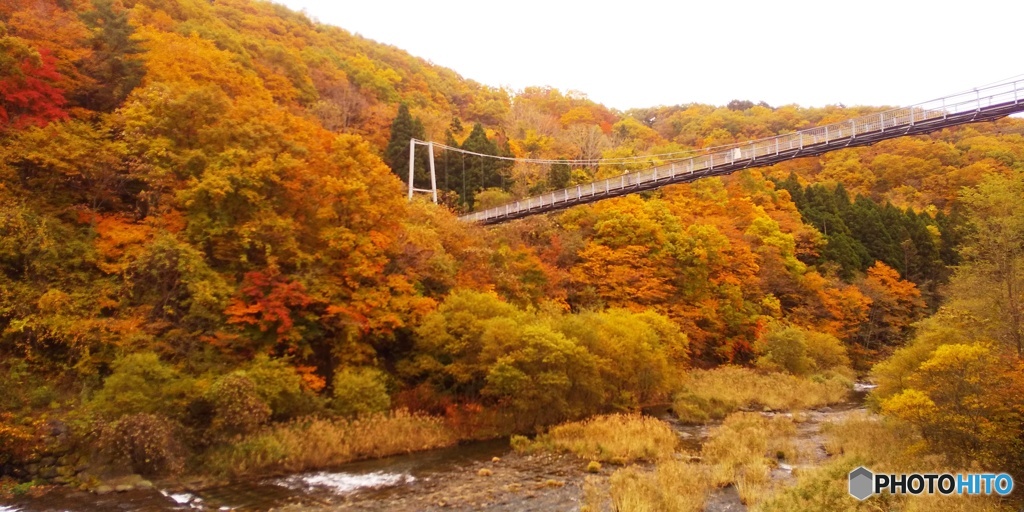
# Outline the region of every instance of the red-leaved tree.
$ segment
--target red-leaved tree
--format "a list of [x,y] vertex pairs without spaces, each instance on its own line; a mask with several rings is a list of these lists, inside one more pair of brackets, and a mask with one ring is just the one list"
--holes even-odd
[[22,58],[20,63],[14,66],[0,67],[0,131],[12,128],[18,129],[28,126],[44,126],[51,121],[68,118],[67,112],[63,108],[66,103],[64,92],[54,85],[62,79],[56,68],[56,59],[45,49],[40,49],[37,54],[28,55]]

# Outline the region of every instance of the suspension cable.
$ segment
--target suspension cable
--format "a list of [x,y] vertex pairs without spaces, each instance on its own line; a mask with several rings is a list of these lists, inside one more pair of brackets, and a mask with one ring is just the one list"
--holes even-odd
[[[433,142],[433,145],[446,151],[450,151],[497,160],[548,165],[565,163],[570,165],[588,166],[606,164],[628,164],[642,162],[652,163],[655,159],[660,160],[664,163],[683,161],[698,155],[725,150],[764,141],[788,134],[779,134],[757,139],[697,149],[648,155],[612,158],[576,159],[556,159],[520,158],[485,154],[471,151],[441,143]],[[946,98],[960,95],[979,89],[997,86],[1013,82],[1024,75],[1019,74],[980,86],[973,89],[946,96]],[[944,98],[937,98],[908,107],[912,108],[939,100]],[[431,144],[414,138],[413,143],[422,144]],[[800,133],[809,131],[816,128],[811,128],[791,133]]]

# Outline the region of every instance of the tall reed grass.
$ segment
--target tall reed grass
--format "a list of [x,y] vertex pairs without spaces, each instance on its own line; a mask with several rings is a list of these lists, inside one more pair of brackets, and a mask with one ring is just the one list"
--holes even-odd
[[790,418],[779,416],[768,418],[759,413],[740,412],[729,415],[720,426],[713,430],[708,440],[702,448],[702,464],[707,465],[713,486],[722,487],[732,484],[736,486],[742,502],[750,506],[764,499],[770,491],[772,484],[770,477],[771,470],[777,465],[780,459],[792,464],[799,462],[801,454],[795,445],[796,427]]
[[572,453],[582,458],[619,464],[625,464],[637,461],[653,461],[671,457],[678,443],[678,437],[667,424],[655,418],[632,414],[612,414],[556,426],[532,441],[520,436],[513,436],[513,448],[521,452],[547,451]]
[[957,511],[962,512],[1007,511],[1017,510],[1013,503],[991,496],[891,495],[887,493],[876,495],[862,502],[852,499],[848,494],[848,473],[862,464],[874,471],[891,473],[976,471],[981,468],[952,468],[945,464],[942,458],[927,453],[920,437],[906,425],[865,413],[852,415],[840,422],[823,425],[823,432],[826,436],[825,449],[833,458],[821,467],[798,472],[796,485],[781,490],[762,502],[759,508],[767,512],[808,512],[822,510],[833,512],[848,512],[868,510],[897,510],[919,512]]
[[676,415],[684,422],[699,423],[723,418],[736,410],[797,410],[813,408],[847,401],[853,383],[849,377],[837,372],[808,378],[803,378],[783,373],[762,373],[746,368],[726,366],[710,370],[693,370],[684,378],[681,390],[676,395],[673,406]]
[[[703,510],[707,498],[714,489],[731,485],[735,486],[744,504],[754,506],[768,496],[774,488],[769,474],[780,456],[792,464],[800,458],[792,439],[796,436],[796,428],[791,419],[783,417],[767,418],[758,413],[741,413],[729,415],[721,426],[715,428],[702,449],[700,461],[696,463],[670,459],[659,460],[653,469],[632,466],[618,470],[612,475],[606,501],[610,501],[614,510],[629,511],[692,511]],[[598,500],[591,495],[590,502],[594,504]]]
[[[614,510],[637,512],[660,512],[665,511],[694,512],[703,510],[707,499],[713,487],[706,468],[700,465],[680,461],[668,460],[659,463],[653,471],[645,471],[635,466],[628,467],[615,472],[610,479],[610,497]],[[599,510],[597,506],[591,505],[590,509]]]
[[324,468],[360,459],[374,458],[453,445],[457,442],[456,436],[447,428],[442,419],[400,410],[389,413],[376,414],[350,420],[345,419],[306,418],[273,426],[263,431],[240,439],[236,442],[212,452],[207,461],[212,473],[232,476],[273,473],[277,471],[294,472]]

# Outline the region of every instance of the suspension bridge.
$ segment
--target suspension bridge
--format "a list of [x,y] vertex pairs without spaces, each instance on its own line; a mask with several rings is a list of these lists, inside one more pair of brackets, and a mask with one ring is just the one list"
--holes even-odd
[[[979,88],[908,107],[898,108],[786,134],[707,150],[682,158],[671,155],[653,155],[642,157],[666,162],[646,169],[538,195],[461,216],[460,220],[485,224],[497,224],[525,217],[563,209],[604,199],[658,188],[672,184],[691,182],[705,177],[726,175],[743,169],[767,166],[791,159],[813,156],[840,149],[873,144],[886,139],[932,132],[956,125],[993,120],[1024,111],[1024,78]],[[437,202],[436,183],[433,170],[433,143],[413,139],[410,144],[410,168],[409,197],[415,191],[432,192]],[[414,152],[416,144],[430,146],[431,189],[417,189],[412,186]],[[560,161],[493,157],[532,163],[609,163],[609,160],[591,161]]]

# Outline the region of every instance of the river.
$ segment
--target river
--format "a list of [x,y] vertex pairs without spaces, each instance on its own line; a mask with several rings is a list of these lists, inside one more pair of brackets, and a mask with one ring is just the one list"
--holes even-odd
[[[570,455],[525,455],[512,452],[506,438],[380,459],[350,463],[329,470],[239,482],[225,486],[191,490],[139,490],[101,495],[67,489],[57,489],[37,498],[20,498],[0,506],[0,512],[38,512],[59,511],[94,512],[117,510],[151,512],[186,510],[292,511],[337,509],[375,511],[464,510],[522,511],[543,510],[579,510],[586,476],[585,463]],[[838,420],[853,410],[861,408],[866,388],[859,385],[852,401],[840,406],[809,412],[807,420],[799,424],[799,438],[825,457],[820,426],[825,422]],[[666,410],[653,409],[646,412],[666,421],[679,433],[684,450],[696,453],[714,425],[681,425]],[[745,509],[733,489],[725,488],[711,496],[706,509],[710,512],[729,512]],[[772,475],[778,479],[792,478],[792,468],[783,466]],[[609,465],[601,470],[605,477],[616,469]]]

